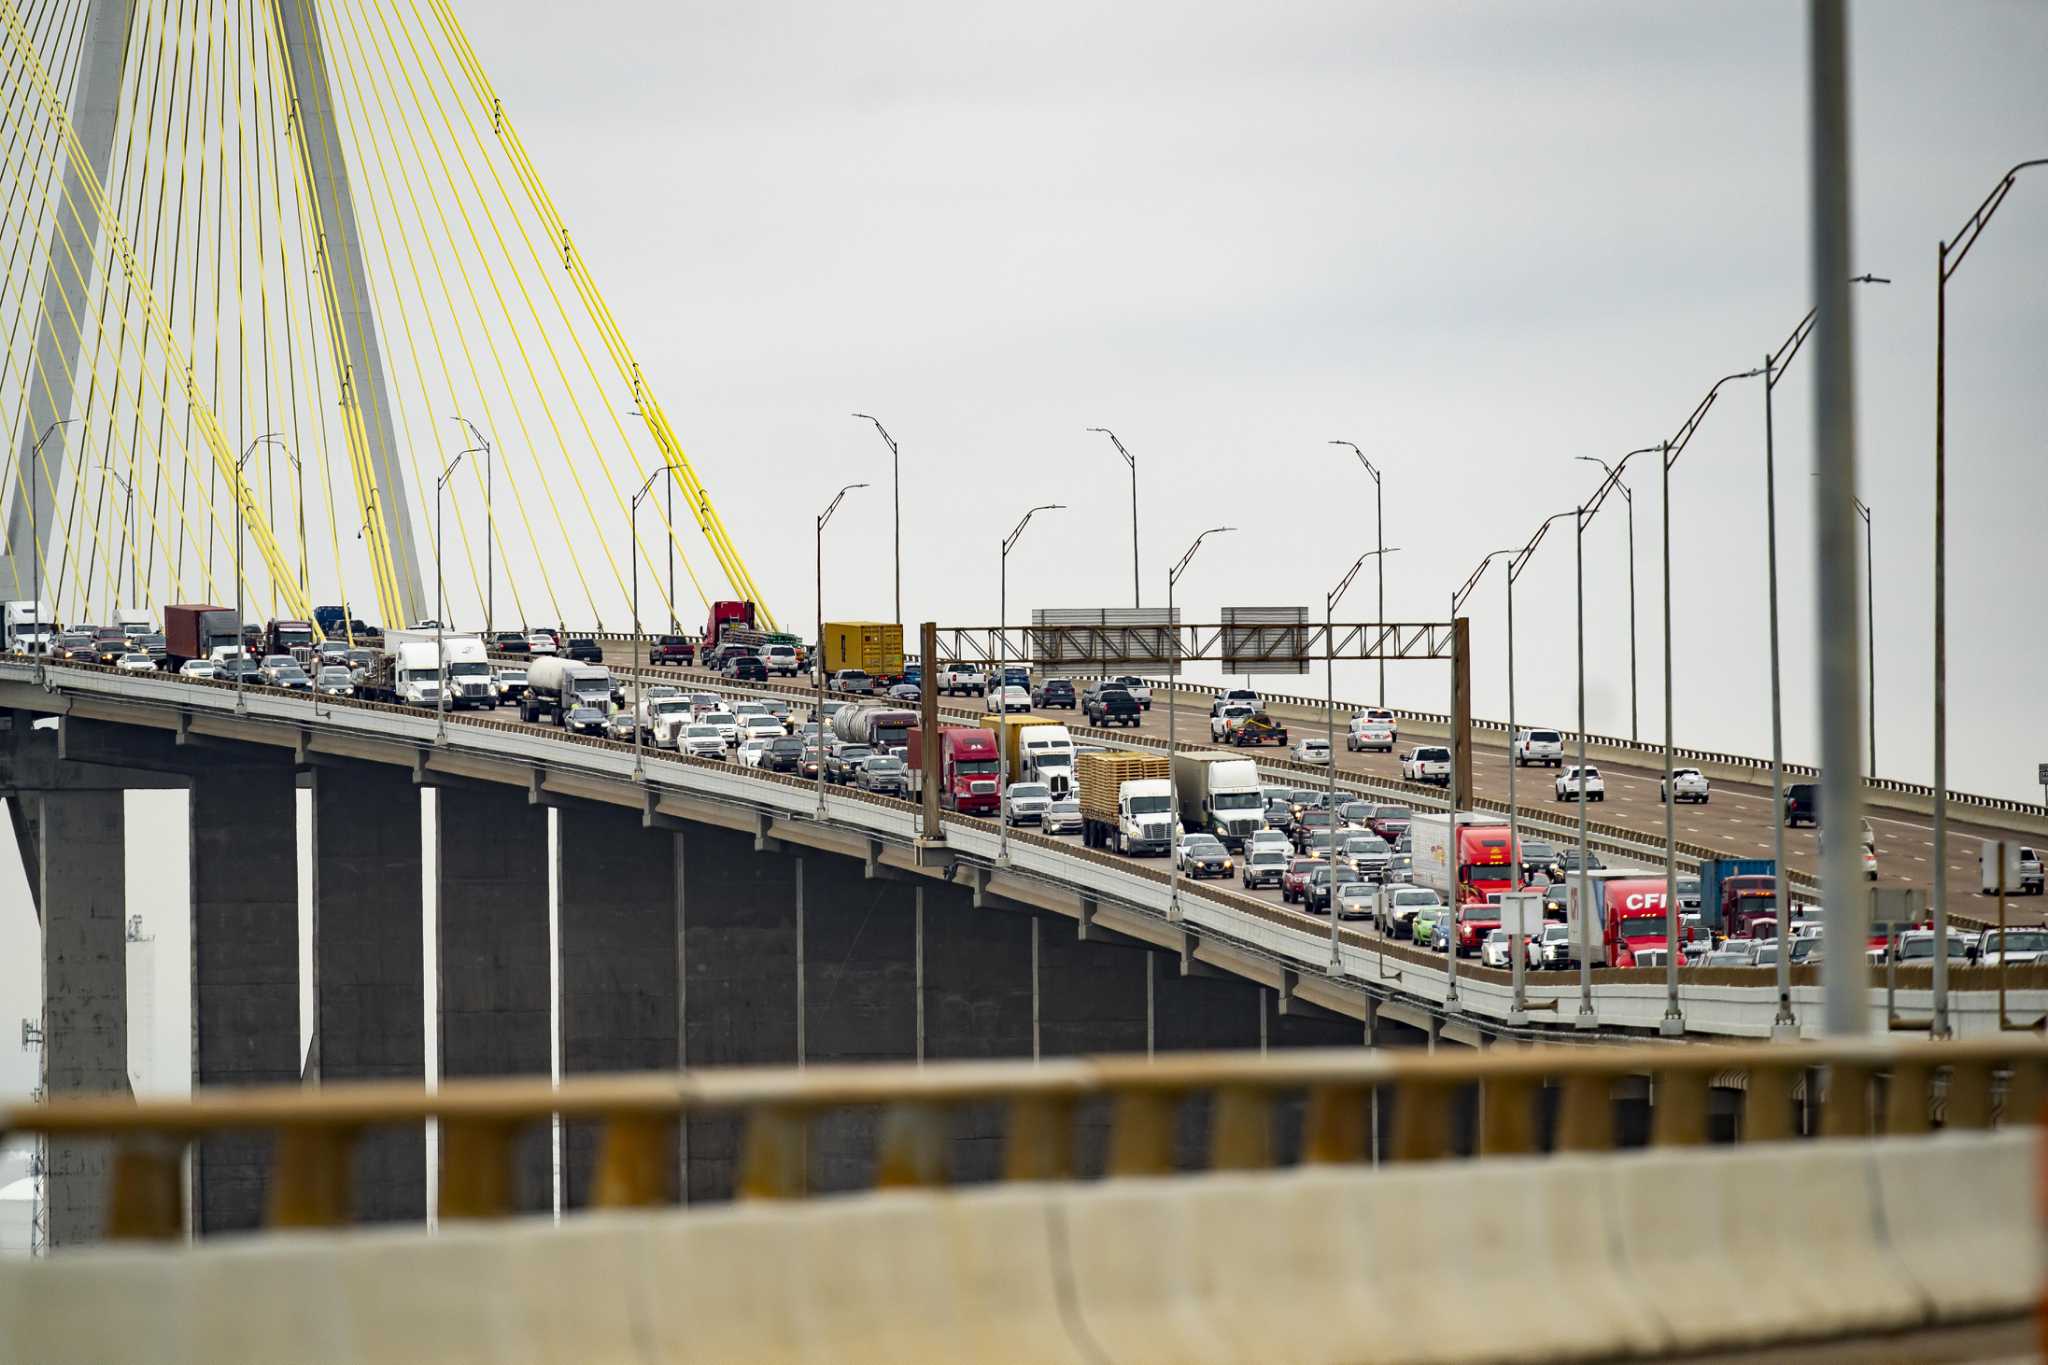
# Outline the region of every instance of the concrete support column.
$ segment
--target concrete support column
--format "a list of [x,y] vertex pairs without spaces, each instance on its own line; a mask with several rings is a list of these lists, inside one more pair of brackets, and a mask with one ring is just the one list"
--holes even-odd
[[[691,1069],[744,1065],[790,1065],[799,1061],[799,859],[784,852],[757,852],[750,836],[711,826],[691,825],[681,836],[681,966],[682,1064]],[[730,1198],[737,1173],[741,1127],[735,1118],[712,1116],[690,1120],[683,1136],[687,1199],[693,1202]]]
[[[424,1028],[422,850],[419,790],[405,769],[369,763],[341,763],[316,767],[312,773],[312,943],[313,1029],[307,1076],[323,1081],[424,1080]],[[359,1221],[423,1220],[426,1200],[424,1128],[370,1130],[356,1144],[354,1182],[355,1217]]]
[[[861,863],[827,854],[809,853],[802,857],[800,910],[803,935],[803,997],[806,1062],[906,1062],[917,1055],[916,888],[905,882],[865,878]],[[871,1188],[880,1132],[880,1112],[871,1109],[837,1111],[813,1124],[807,1163],[812,1192]]]
[[[532,804],[520,788],[453,785],[437,790],[436,849],[440,1073],[443,1079],[509,1076],[545,1078],[551,1074],[551,975],[549,922],[549,809]],[[540,1124],[523,1138],[517,1160],[516,1208],[533,1211],[552,1207],[551,1134]]]
[[[299,1041],[298,920],[295,780],[289,763],[257,765],[209,764],[195,770],[189,795],[193,1062],[194,1086],[293,1084],[303,1075]],[[271,1140],[263,1135],[231,1134],[207,1140],[194,1149],[192,1217],[200,1234],[253,1229],[261,1225]]]
[[[1032,1056],[1034,1015],[1033,918],[1029,913],[974,907],[970,893],[962,888],[928,884],[924,893],[922,991],[926,1059],[936,1061],[976,1058],[1016,1058]],[[949,1160],[956,1182],[992,1180],[1000,1172],[1004,1132],[1002,1111],[996,1106],[973,1106],[957,1112]]]
[[[637,812],[595,803],[569,802],[559,807],[558,885],[561,1055],[563,1075],[675,1069],[680,1065],[679,935],[680,835],[644,828]],[[597,1125],[565,1125],[564,1205],[586,1206],[596,1153]]]
[[[127,1052],[125,865],[123,794],[117,791],[51,793],[29,799],[37,801],[38,900],[42,922],[43,1033],[42,1056],[43,1082],[49,1095],[130,1092]],[[103,1225],[107,1188],[108,1143],[52,1138],[46,1145],[47,1246],[57,1248],[98,1240]]]

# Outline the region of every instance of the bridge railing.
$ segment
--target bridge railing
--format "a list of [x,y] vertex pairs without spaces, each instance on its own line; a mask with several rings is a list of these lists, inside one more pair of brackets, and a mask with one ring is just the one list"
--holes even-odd
[[[850,1065],[601,1076],[566,1081],[466,1080],[429,1090],[400,1082],[203,1091],[184,1101],[82,1096],[0,1110],[0,1131],[68,1140],[110,1139],[113,1151],[105,1231],[111,1239],[175,1239],[183,1226],[181,1159],[189,1143],[218,1133],[258,1131],[275,1136],[266,1220],[276,1228],[335,1227],[351,1221],[351,1153],[368,1130],[437,1120],[442,1161],[438,1211],[443,1219],[498,1217],[514,1211],[515,1153],[524,1134],[557,1118],[594,1124],[601,1132],[589,1199],[593,1208],[645,1207],[673,1202],[675,1132],[686,1116],[740,1115],[745,1127],[735,1193],[744,1199],[802,1196],[812,1123],[839,1110],[880,1111],[875,1188],[945,1186],[952,1119],[966,1106],[998,1106],[1005,1115],[1002,1179],[1018,1181],[1074,1179],[1080,1112],[1109,1113],[1104,1175],[1152,1175],[1174,1171],[1184,1103],[1206,1100],[1206,1168],[1245,1171],[1280,1165],[1431,1161],[1454,1154],[1458,1112],[1467,1113],[1473,1156],[1606,1151],[1617,1145],[1617,1090],[1650,1097],[1647,1141],[1662,1148],[1704,1145],[1711,1136],[1748,1143],[1798,1137],[1898,1136],[2036,1122],[2048,1087],[2048,1044],[2034,1037],[1964,1042],[1886,1039],[1768,1046],[1499,1047],[1463,1054],[1354,1049],[910,1065]],[[1276,1111],[1303,1102],[1298,1146],[1280,1149]],[[1740,1102],[1710,1104],[1716,1088]]]

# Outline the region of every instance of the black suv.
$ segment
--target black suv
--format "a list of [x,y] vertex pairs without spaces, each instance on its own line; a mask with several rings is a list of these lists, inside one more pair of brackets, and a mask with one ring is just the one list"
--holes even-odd
[[1088,691],[1082,708],[1090,725],[1105,727],[1116,724],[1134,727],[1140,723],[1142,709],[1126,688],[1115,684],[1099,684]]
[[1063,678],[1053,678],[1045,680],[1032,689],[1032,703],[1034,708],[1043,709],[1059,708],[1073,710],[1077,705],[1075,689],[1071,681]]
[[514,631],[498,632],[493,639],[491,647],[493,651],[504,654],[527,655],[531,653],[530,643],[525,633]]
[[590,637],[575,637],[568,640],[563,648],[564,655],[570,660],[588,663],[603,663],[603,653],[597,642]]
[[766,682],[768,677],[765,662],[756,654],[740,654],[732,656],[722,668],[723,675],[737,681],[753,681]]
[[1818,783],[1795,783],[1786,787],[1784,801],[1784,821],[1789,828],[1803,824],[1818,828],[1820,821],[1820,804]]
[[806,746],[803,740],[793,735],[771,741],[760,765],[774,772],[797,773],[802,763]]

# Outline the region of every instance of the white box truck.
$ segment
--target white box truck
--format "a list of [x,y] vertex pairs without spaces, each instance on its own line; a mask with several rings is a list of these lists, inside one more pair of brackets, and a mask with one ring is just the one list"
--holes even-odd
[[1185,830],[1212,834],[1233,850],[1240,850],[1252,834],[1264,826],[1264,802],[1256,761],[1218,753],[1177,753],[1172,756],[1172,778],[1177,791],[1181,821]]

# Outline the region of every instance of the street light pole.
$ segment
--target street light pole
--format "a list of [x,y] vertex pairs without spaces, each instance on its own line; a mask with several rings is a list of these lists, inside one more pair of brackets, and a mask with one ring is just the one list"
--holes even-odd
[[[1639,729],[1636,586],[1634,573],[1635,559],[1633,531],[1633,507],[1632,490],[1617,478],[1616,486],[1623,496],[1626,510],[1630,649],[1631,740],[1639,743]],[[1615,471],[1606,461],[1594,456],[1581,455],[1574,458],[1580,461],[1595,463],[1612,476]]]
[[[1013,531],[1000,543],[999,582],[998,667],[990,695],[996,698],[999,757],[998,819],[999,827],[998,863],[1007,864],[1007,836],[1009,818],[1004,808],[1010,779],[1007,717],[1008,713],[1005,677],[1007,656],[1007,557],[1038,510],[1064,510],[1065,505],[1048,504],[1034,507],[1026,511]],[[926,661],[926,667],[932,667],[935,661]]]
[[[1334,736],[1334,608],[1367,560],[1398,552],[1399,547],[1373,549],[1361,554],[1334,589],[1326,595],[1325,653],[1326,657],[1326,744],[1329,752],[1328,789],[1332,823],[1330,929],[1330,974],[1341,974],[1340,942],[1335,873],[1336,847],[1335,843],[1336,771]],[[1248,840],[1245,851],[1247,858],[1250,852]]]
[[[494,557],[493,458],[490,443],[474,424],[458,415],[454,420],[467,427],[474,445],[462,453],[480,453],[483,457],[486,470],[485,488],[486,596],[485,606],[486,610],[485,631],[487,644],[492,633],[494,621]],[[301,507],[301,518],[303,523],[303,501]]]
[[1205,539],[1210,535],[1235,531],[1235,526],[1211,527],[1199,534],[1184,555],[1169,569],[1167,593],[1168,616],[1166,624],[1171,643],[1170,674],[1168,697],[1169,825],[1167,833],[1167,850],[1169,861],[1169,893],[1168,920],[1181,918],[1178,897],[1180,870],[1177,851],[1181,827],[1177,783],[1172,781],[1171,766],[1176,750],[1176,724],[1180,638],[1173,612],[1175,588]]
[[446,484],[466,452],[460,452],[444,467],[436,481],[435,520],[435,556],[436,590],[435,627],[438,672],[436,742],[445,744],[445,718],[447,710],[448,671],[444,645],[445,622],[442,515],[443,495]]
[[[629,553],[633,566],[632,591],[632,637],[636,651],[641,641],[641,623],[638,609],[639,551],[637,536],[637,510],[656,480],[667,474],[673,475],[672,468],[664,458],[647,476],[631,498],[629,509]],[[643,730],[649,717],[642,714],[645,698],[645,683],[636,680],[633,693],[634,781],[644,781]],[[668,487],[673,488],[673,476]]]
[[[1447,793],[1449,797],[1446,840],[1448,881],[1452,889],[1448,911],[1451,916],[1451,938],[1447,955],[1448,974],[1453,995],[1455,990],[1458,925],[1457,917],[1462,906],[1462,866],[1458,857],[1457,765],[1454,758]],[[1494,559],[1515,553],[1510,548],[1488,552],[1452,597],[1450,615],[1454,630],[1463,602],[1475,588]],[[1511,832],[1509,854],[1512,867],[1511,889],[1520,889],[1519,846],[1515,837],[1512,703],[1509,723],[1510,773],[1509,803]],[[1520,966],[1512,966],[1515,996],[1512,1014],[1518,1018],[1523,1014],[1523,975]],[[1512,696],[1512,596],[1510,588],[1509,646],[1509,681]],[[1515,935],[1515,951],[1520,954],[1519,935]]]
[[235,566],[237,641],[236,704],[238,712],[246,712],[245,685],[248,654],[246,643],[246,626],[242,619],[244,607],[243,580],[243,543],[247,512],[247,505],[242,471],[257,447],[281,439],[279,433],[268,433],[252,440],[237,460],[235,478],[236,529]]
[[[1330,444],[1348,447],[1373,479],[1375,487],[1376,515],[1376,542],[1380,549],[1380,561],[1377,566],[1377,617],[1380,622],[1385,622],[1383,487],[1381,474],[1355,443],[1345,440],[1331,440]],[[1385,658],[1378,658],[1378,704],[1384,707],[1386,700],[1385,673]]]
[[43,613],[40,598],[42,553],[40,542],[39,507],[40,498],[35,478],[35,471],[42,466],[42,449],[52,434],[61,427],[75,423],[82,419],[71,418],[54,420],[48,425],[33,444],[29,463],[28,480],[31,526],[32,594],[38,636],[41,642],[41,653],[47,657],[49,640],[54,623],[41,620]]
[[[812,725],[815,733],[817,756],[817,818],[824,819],[826,774],[823,708],[825,697],[824,655],[822,621],[822,534],[847,492],[871,486],[863,482],[843,486],[816,519],[815,570],[816,574],[817,654],[813,668],[816,697],[813,708]],[[926,661],[925,666],[930,667],[933,661]]]
[[[2020,172],[2048,164],[2048,157],[2019,162],[2002,177],[1953,238],[1939,243],[1937,281],[1937,333],[1935,379],[1933,629],[1934,690],[1933,857],[1932,901],[1937,949],[1932,960],[1937,992],[1945,992],[1947,971],[1947,822],[1946,555],[1946,286],[2012,188]],[[1945,1032],[1946,1020],[1937,1016],[1936,1032]]]
[[1132,543],[1134,607],[1141,606],[1139,571],[1138,504],[1138,491],[1136,461],[1112,430],[1104,427],[1090,427],[1088,431],[1107,435],[1130,469],[1132,490]]
[[[897,443],[878,419],[863,413],[852,413],[853,417],[871,421],[892,452],[892,497],[894,509],[895,612],[894,620],[900,624],[902,620],[901,585],[900,451]],[[933,661],[925,661],[925,666],[930,667]],[[822,651],[822,637],[818,643]]]
[[[115,581],[112,587],[114,602],[118,611],[122,598],[121,587],[123,567],[123,556],[133,559],[132,538],[132,520],[133,488],[129,480],[103,460],[100,467],[103,478],[111,478],[119,482],[124,490],[122,530],[122,551],[115,558]],[[139,590],[139,586],[131,581],[131,590]]]

